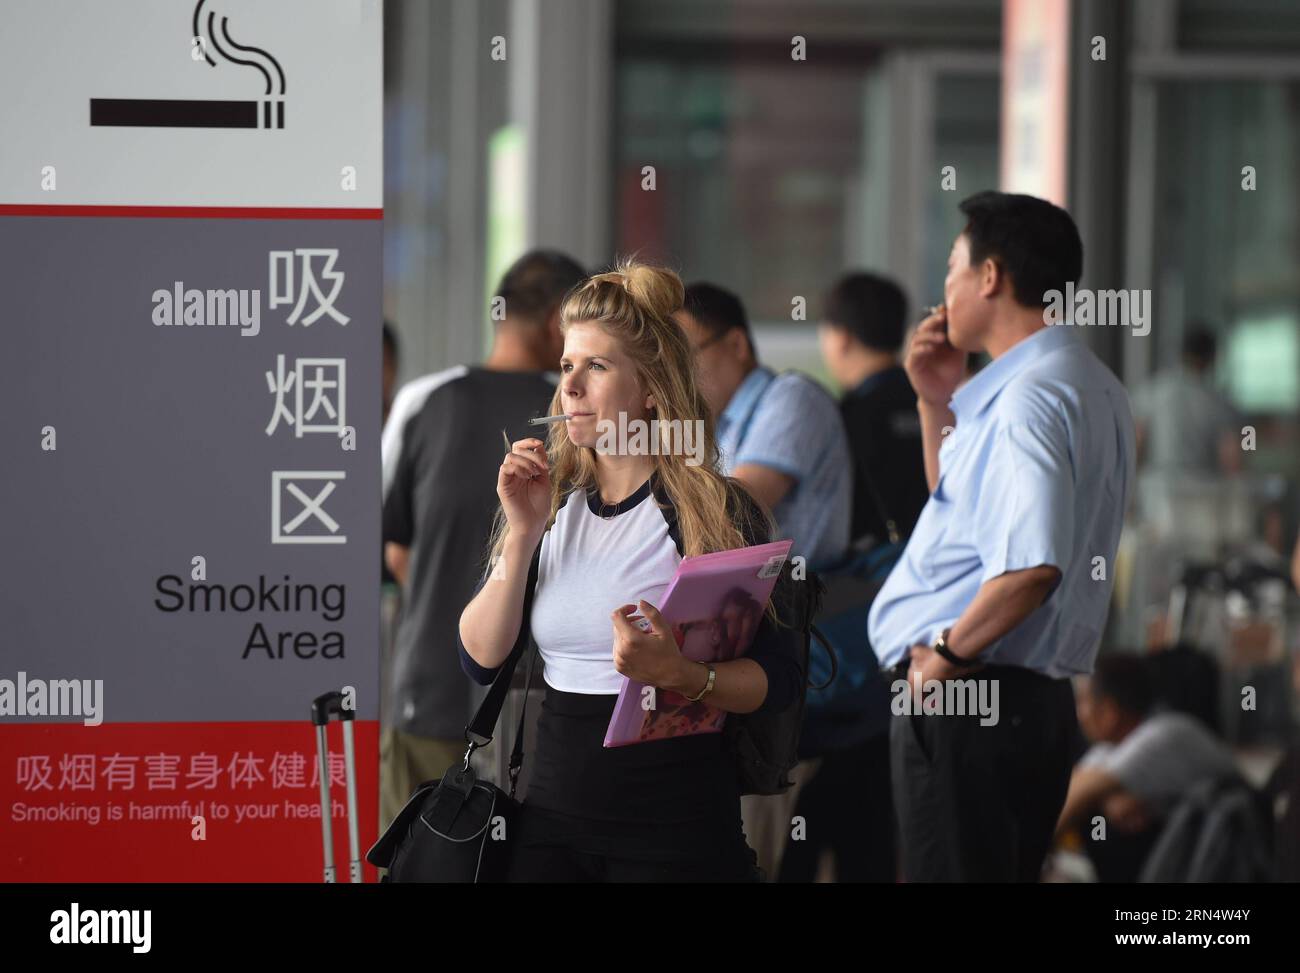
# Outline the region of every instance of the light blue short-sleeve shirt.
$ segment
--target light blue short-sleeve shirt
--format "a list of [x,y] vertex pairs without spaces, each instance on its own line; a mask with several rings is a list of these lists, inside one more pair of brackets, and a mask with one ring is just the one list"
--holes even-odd
[[796,483],[772,512],[778,525],[777,539],[792,539],[792,555],[803,555],[810,567],[817,568],[840,559],[848,545],[851,513],[851,471],[847,439],[838,407],[829,394],[811,379],[796,372],[775,373],[760,365],[746,376],[719,417],[717,435],[721,470],[730,476],[737,467],[753,462],[788,474]]
[[939,449],[940,478],[899,561],[872,605],[868,623],[872,646],[884,666],[901,662],[913,644],[930,644],[966,610],[982,584],[1005,573],[1045,565],[1057,566],[1063,576],[1054,592],[1018,626],[979,655],[981,662],[1022,666],[1055,678],[1091,671],[1106,620],[1123,517],[1133,489],[1135,462],[1134,424],[1126,391],[1113,374],[1069,329],[1053,326],[1034,333],[994,360],[955,393],[950,404],[957,421]]

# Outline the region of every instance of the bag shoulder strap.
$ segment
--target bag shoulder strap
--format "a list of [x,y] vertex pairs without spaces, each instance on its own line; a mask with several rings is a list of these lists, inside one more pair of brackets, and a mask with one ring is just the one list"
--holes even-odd
[[508,768],[509,788],[509,797],[514,800],[519,775],[521,770],[524,753],[524,734],[526,722],[526,712],[534,667],[539,651],[534,643],[526,674],[520,713]]
[[[525,586],[519,633],[510,654],[499,670],[487,695],[466,728],[465,734],[468,745],[466,761],[474,749],[491,744],[496,724],[511,686],[516,666],[531,644],[531,632],[529,620],[538,574],[542,542],[538,542],[532,558]],[[516,737],[516,746],[522,759],[522,732]],[[531,681],[532,665],[530,660],[527,680]],[[521,712],[521,728],[523,719]]]

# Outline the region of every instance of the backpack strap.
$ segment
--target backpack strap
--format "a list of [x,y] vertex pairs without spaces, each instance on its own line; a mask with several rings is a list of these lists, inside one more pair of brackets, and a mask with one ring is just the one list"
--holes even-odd
[[829,640],[815,624],[809,624],[809,633],[812,639],[820,643],[825,650],[830,660],[831,666],[830,674],[824,682],[818,685],[809,684],[809,688],[818,691],[826,689],[834,682],[838,674],[838,662],[837,655]]
[[899,545],[904,539],[896,520],[888,511],[882,496],[879,492],[869,470],[864,467],[857,470],[861,477],[860,481],[866,488],[876,513],[886,530],[888,545]]

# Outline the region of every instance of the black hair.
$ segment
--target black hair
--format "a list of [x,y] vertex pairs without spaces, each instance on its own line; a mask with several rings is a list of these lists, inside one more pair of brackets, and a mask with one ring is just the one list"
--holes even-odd
[[501,278],[495,296],[504,299],[509,317],[526,320],[538,324],[542,323],[552,310],[560,304],[569,291],[588,277],[587,273],[575,260],[560,251],[548,249],[535,249],[526,253],[514,262]]
[[887,352],[899,352],[903,342],[906,322],[907,304],[903,291],[893,280],[870,273],[860,272],[846,275],[835,284],[825,298],[823,318],[828,323],[845,329],[866,347]]
[[1108,698],[1114,701],[1121,711],[1140,718],[1144,717],[1152,710],[1155,700],[1155,689],[1149,665],[1141,656],[1125,653],[1113,653],[1099,657],[1095,665],[1090,684],[1092,694],[1098,699]]
[[1217,340],[1215,334],[1207,327],[1199,323],[1194,325],[1184,338],[1182,348],[1183,356],[1199,364],[1208,365],[1214,361],[1217,350]]
[[1151,674],[1154,694],[1157,701],[1171,710],[1192,715],[1217,734],[1222,729],[1219,708],[1219,665],[1213,656],[1189,643],[1179,643],[1144,656]]
[[695,282],[685,288],[683,309],[691,315],[709,335],[711,339],[719,339],[733,329],[738,328],[745,334],[752,358],[757,356],[745,309],[739,297],[733,293],[715,285],[705,282]]
[[974,267],[992,257],[1009,276],[1016,301],[1027,308],[1047,307],[1051,301],[1043,296],[1052,289],[1064,293],[1068,282],[1077,283],[1082,274],[1083,248],[1075,223],[1065,210],[1045,200],[1026,195],[987,191],[969,197],[959,205],[968,220],[963,231],[969,242],[970,266]]
[[398,358],[398,343],[395,330],[391,322],[384,320],[382,328],[382,335],[383,347],[392,357],[395,362]]

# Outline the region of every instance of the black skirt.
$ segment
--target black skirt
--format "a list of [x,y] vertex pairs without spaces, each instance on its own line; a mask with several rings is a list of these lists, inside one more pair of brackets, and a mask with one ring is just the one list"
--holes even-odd
[[705,734],[645,742],[616,748],[604,748],[603,741],[617,696],[566,693],[547,685],[527,792],[524,796],[523,839],[565,844],[577,851],[623,858],[654,859],[747,855],[740,813],[740,788],[735,761],[726,748],[721,734]]

